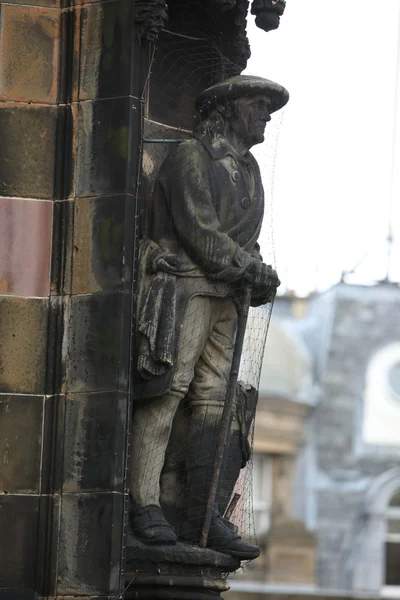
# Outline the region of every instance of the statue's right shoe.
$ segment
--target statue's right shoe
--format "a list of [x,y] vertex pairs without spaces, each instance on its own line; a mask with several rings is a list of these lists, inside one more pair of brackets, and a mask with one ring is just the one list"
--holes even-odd
[[207,547],[211,548],[220,552],[237,558],[242,561],[256,559],[260,554],[260,549],[256,546],[245,541],[240,537],[237,531],[237,527],[227,519],[217,515],[212,516],[210,527]]
[[[222,517],[218,514],[214,514],[211,520],[208,538],[207,547],[227,555],[237,558],[241,561],[253,560],[260,555],[260,548],[243,540],[238,533],[237,527],[227,519]],[[182,521],[180,528],[180,538],[191,543],[198,544],[200,540],[201,530],[203,519],[198,517],[195,519],[193,515],[191,520]],[[204,511],[199,511],[199,515],[203,515]]]
[[146,544],[153,545],[167,545],[176,544],[177,540],[177,536],[173,528],[165,518],[160,507],[155,505],[149,505],[134,511],[132,522],[132,527],[135,537]]

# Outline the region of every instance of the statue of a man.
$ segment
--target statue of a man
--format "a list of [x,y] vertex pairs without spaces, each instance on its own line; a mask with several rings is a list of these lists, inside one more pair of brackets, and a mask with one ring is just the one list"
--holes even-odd
[[[186,505],[179,528],[179,537],[192,542],[199,540],[208,498],[215,445],[208,437],[210,430],[219,430],[231,366],[237,326],[236,297],[243,286],[251,287],[253,307],[270,301],[280,283],[275,270],[262,262],[257,241],[263,220],[264,196],[258,164],[249,151],[253,145],[263,142],[265,128],[273,113],[283,107],[288,100],[288,93],[282,86],[259,77],[237,76],[205,90],[195,102],[201,118],[199,128],[194,138],[176,145],[163,163],[153,190],[150,219],[141,250],[141,275],[137,319],[137,344],[136,406],[133,419],[132,464],[133,529],[137,538],[148,544],[176,544],[178,534],[165,517],[160,506],[160,480],[174,417],[182,401],[191,415],[185,455]],[[230,522],[221,516],[216,505],[211,521],[207,546],[242,559],[258,557],[259,549],[241,539]]]

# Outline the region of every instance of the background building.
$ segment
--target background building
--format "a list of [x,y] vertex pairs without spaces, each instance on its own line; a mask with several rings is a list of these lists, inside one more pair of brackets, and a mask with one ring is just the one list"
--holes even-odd
[[254,451],[254,504],[259,540],[263,546],[263,555],[238,579],[233,582],[229,598],[255,598],[299,594],[304,597],[335,595],[339,597],[400,597],[400,289],[396,284],[384,283],[369,287],[341,284],[323,294],[301,299],[287,295],[276,300],[262,373]]

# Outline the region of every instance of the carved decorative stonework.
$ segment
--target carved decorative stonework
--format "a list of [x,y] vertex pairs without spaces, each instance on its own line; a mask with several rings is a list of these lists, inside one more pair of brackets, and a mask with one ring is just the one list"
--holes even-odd
[[[246,30],[250,1],[246,0],[205,0],[201,2],[191,0],[190,5],[191,16],[209,28],[209,33],[220,47],[221,51],[237,68],[231,69],[230,75],[240,74],[246,67],[251,52]],[[138,27],[138,34],[141,39],[154,41],[168,20],[168,6],[166,0],[135,0],[135,21]],[[256,16],[256,25],[267,32],[278,28],[286,4],[285,0],[253,0],[251,7],[251,13]],[[171,13],[183,14],[189,5],[188,0],[170,0]]]
[[251,54],[249,41],[247,35],[247,17],[249,6],[249,0],[239,0],[234,8],[227,14],[222,14],[219,26],[223,34],[221,41],[221,47],[222,53],[238,67],[237,74],[241,73],[245,69]]
[[168,18],[167,0],[135,0],[134,4],[135,8],[135,22],[138,27],[138,34],[141,39],[145,39],[149,41],[155,41],[159,33],[164,26]]
[[[209,8],[214,11],[213,20],[212,22],[216,32],[221,33],[221,52],[237,66],[237,75],[246,68],[247,62],[251,54],[249,42],[247,35],[247,17],[249,9],[250,0],[209,0]],[[256,15],[256,25],[260,28],[267,32],[277,29],[280,23],[280,18],[285,10],[286,0],[253,0],[251,7],[251,14]]]
[[211,9],[221,13],[231,10],[236,7],[237,1],[238,0],[209,0],[209,5]]
[[251,9],[251,13],[256,16],[256,25],[260,28],[267,32],[278,28],[280,23],[280,19],[286,7],[286,0],[253,0]]

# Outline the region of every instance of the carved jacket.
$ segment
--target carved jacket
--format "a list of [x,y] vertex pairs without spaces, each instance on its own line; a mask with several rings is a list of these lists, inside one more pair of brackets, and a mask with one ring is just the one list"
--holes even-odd
[[173,149],[161,166],[152,196],[147,236],[142,245],[141,256],[141,279],[137,312],[138,318],[137,363],[139,382],[136,393],[141,398],[166,393],[174,370],[174,359],[179,341],[176,315],[185,309],[189,298],[195,294],[221,296],[233,294],[235,283],[241,279],[252,257],[261,259],[257,242],[262,223],[264,208],[264,196],[259,167],[254,157],[249,153],[243,158],[222,137],[212,142],[207,135],[183,142]]
[[211,280],[233,282],[241,278],[249,264],[250,255],[259,257],[258,239],[264,212],[264,194],[258,164],[250,152],[243,158],[221,137],[213,143],[207,135],[181,143],[169,154],[162,166],[154,189],[149,233],[149,237],[170,253],[167,270],[171,269],[178,276],[205,277]]

